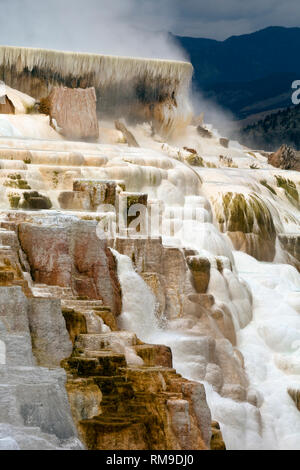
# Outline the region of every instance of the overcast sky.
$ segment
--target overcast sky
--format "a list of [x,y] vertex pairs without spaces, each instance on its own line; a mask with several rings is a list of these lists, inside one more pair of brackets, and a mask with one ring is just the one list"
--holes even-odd
[[166,32],[188,36],[212,38],[222,40],[232,35],[249,33],[271,25],[290,26],[300,26],[300,0],[294,0],[0,0],[0,44],[12,45],[44,47],[87,52],[169,58],[180,58],[184,55],[166,39]]

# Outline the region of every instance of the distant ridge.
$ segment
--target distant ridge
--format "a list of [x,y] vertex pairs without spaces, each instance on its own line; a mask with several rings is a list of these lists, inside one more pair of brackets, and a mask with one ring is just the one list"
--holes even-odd
[[202,91],[205,97],[213,100],[223,107],[229,110],[239,119],[243,119],[252,114],[291,105],[291,82],[300,78],[300,63],[298,59],[300,48],[300,27],[288,28],[276,26],[272,26],[256,32],[239,36],[232,36],[223,41],[201,38],[176,37],[176,39],[189,56],[194,67],[194,86]]
[[285,109],[267,116],[264,119],[243,128],[237,135],[240,142],[250,147],[273,151],[278,149],[282,144],[286,144],[296,150],[300,150],[300,103],[299,105]]

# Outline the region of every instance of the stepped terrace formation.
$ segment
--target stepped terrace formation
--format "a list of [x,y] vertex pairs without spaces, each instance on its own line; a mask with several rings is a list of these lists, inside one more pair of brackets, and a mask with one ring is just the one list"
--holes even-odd
[[[178,90],[185,87],[192,67],[179,63],[115,59],[51,52],[2,48],[2,72],[10,85],[19,85],[20,91],[7,87],[6,93],[18,111],[0,117],[0,449],[129,449],[178,450],[299,448],[300,417],[298,400],[300,385],[298,353],[300,333],[299,172],[275,167],[268,163],[269,154],[244,147],[221,136],[209,125],[175,123],[165,107],[161,127],[153,125],[152,119],[131,120],[120,113],[117,124],[101,111],[101,98],[98,102],[99,136],[92,142],[69,140],[34,101],[50,93],[52,85],[72,86],[68,79],[72,62],[78,78],[83,70],[90,73],[89,87],[95,87],[97,94],[112,70],[121,77],[130,62],[129,82],[149,71],[178,79]],[[172,122],[176,132],[167,136],[163,123]],[[104,63],[107,67],[107,76],[99,72]],[[22,93],[31,91],[34,100]],[[18,73],[9,75],[15,66]],[[74,87],[86,85],[77,81]]]

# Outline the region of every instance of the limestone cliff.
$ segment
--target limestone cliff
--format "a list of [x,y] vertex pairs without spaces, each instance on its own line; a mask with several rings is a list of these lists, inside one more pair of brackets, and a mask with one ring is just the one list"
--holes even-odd
[[[209,449],[211,416],[205,400],[205,391],[201,384],[184,379],[173,369],[170,348],[144,344],[132,333],[118,331],[116,319],[121,307],[121,292],[116,273],[114,258],[104,241],[95,238],[95,224],[67,218],[55,226],[49,220],[43,223],[35,222],[35,216],[19,213],[2,222],[1,241],[10,245],[1,247],[0,301],[1,339],[6,345],[6,363],[2,365],[3,400],[0,409],[2,432],[7,432],[14,445],[24,449],[35,447],[35,441],[27,426],[38,426],[41,431],[31,430],[35,437],[41,436],[38,448],[50,448],[56,446],[80,446],[73,422],[85,447],[91,449]],[[62,366],[67,374],[66,388],[72,413],[72,420],[64,386],[66,379]],[[84,240],[86,248],[82,249],[79,240]]]
[[104,119],[109,117],[118,119],[122,116],[134,122],[152,121],[156,127],[167,134],[174,131],[177,125],[182,125],[190,120],[190,108],[188,104],[188,90],[193,70],[191,64],[183,62],[108,56],[92,54],[85,54],[38,49],[9,47],[0,46],[0,75],[3,81],[8,85],[32,96],[38,100],[47,97],[53,86],[66,86],[72,88],[79,88],[95,87],[98,98],[98,111]]

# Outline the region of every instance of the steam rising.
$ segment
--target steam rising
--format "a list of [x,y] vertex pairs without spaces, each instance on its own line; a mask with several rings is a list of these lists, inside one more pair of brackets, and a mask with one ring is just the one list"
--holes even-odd
[[231,137],[236,129],[234,122],[234,115],[227,109],[222,108],[221,106],[212,99],[205,98],[200,90],[193,90],[193,95],[192,100],[194,113],[197,115],[204,113],[205,122],[211,124],[224,136]]
[[[186,59],[185,54],[170,36],[165,32],[158,32],[157,23],[149,25],[149,29],[142,28],[136,21],[140,4],[134,0],[88,0],[84,2],[77,0],[48,0],[44,2],[37,0],[1,0],[1,10],[6,13],[0,15],[0,43],[7,45],[44,48],[124,56],[130,56],[179,60]],[[157,18],[161,17],[164,8],[159,1],[155,9],[155,2],[151,2],[152,15],[157,10]],[[172,23],[164,25],[164,31],[168,31]],[[147,4],[142,4],[144,15],[147,9]]]

